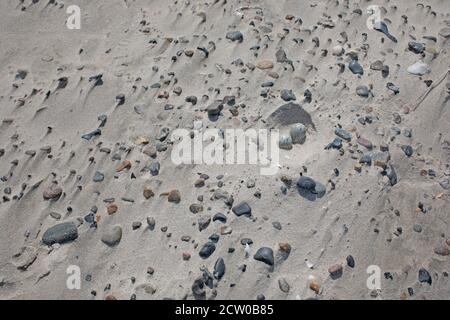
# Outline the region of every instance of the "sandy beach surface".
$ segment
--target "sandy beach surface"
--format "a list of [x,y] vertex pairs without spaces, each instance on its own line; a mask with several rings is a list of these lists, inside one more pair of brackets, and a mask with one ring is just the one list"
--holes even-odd
[[[450,285],[450,4],[449,0],[204,0],[64,0],[1,0],[0,13],[0,299],[318,299],[450,299]],[[172,153],[180,141],[172,134],[180,131],[191,133],[220,128],[220,134],[236,129],[279,132],[279,161],[274,174],[262,174],[261,164],[175,163]],[[68,8],[80,8],[80,28],[73,28],[77,13]],[[258,151],[270,147],[257,139]],[[217,140],[226,150],[230,145]]]

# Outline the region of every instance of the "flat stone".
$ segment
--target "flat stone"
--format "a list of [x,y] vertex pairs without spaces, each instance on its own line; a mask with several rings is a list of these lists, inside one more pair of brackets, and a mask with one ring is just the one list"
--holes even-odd
[[47,229],[43,235],[42,240],[43,243],[50,246],[56,243],[61,244],[65,243],[70,242],[78,238],[78,231],[75,223],[71,222],[63,222],[65,223],[58,224],[54,226]]
[[361,145],[370,150],[374,147],[373,146],[372,142],[364,138],[361,137],[357,139],[357,143]]
[[280,278],[278,281],[278,283],[279,287],[282,292],[287,293],[290,291],[290,287],[288,283],[285,278]]
[[62,194],[63,191],[61,187],[54,185],[51,186],[44,190],[43,195],[44,200],[55,200],[59,199]]
[[247,202],[241,202],[241,203],[237,205],[232,208],[233,213],[237,216],[241,216],[243,215],[250,216],[252,212],[251,208],[248,204]]
[[238,41],[238,42],[242,43],[244,38],[243,39],[243,34],[239,31],[231,31],[226,34],[226,39],[228,39],[234,42],[234,41]]
[[342,139],[347,141],[351,141],[352,137],[351,133],[350,133],[345,130],[341,128],[336,128],[335,130],[335,134]]
[[256,63],[256,67],[262,70],[269,69],[273,68],[274,65],[272,61],[270,60],[261,60]]
[[343,272],[343,268],[341,264],[336,264],[330,267],[329,267],[328,271],[332,279],[335,280],[341,277]]

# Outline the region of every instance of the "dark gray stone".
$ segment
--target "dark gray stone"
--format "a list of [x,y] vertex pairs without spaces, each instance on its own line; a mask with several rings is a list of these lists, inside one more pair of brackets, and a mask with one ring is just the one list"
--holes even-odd
[[240,216],[245,215],[250,216],[252,212],[251,208],[248,204],[247,202],[242,202],[231,209],[236,216]]
[[266,264],[270,266],[273,266],[274,264],[274,258],[273,251],[271,248],[265,247],[263,247],[259,249],[258,250],[254,256],[254,259],[258,261],[264,262]]
[[204,244],[199,253],[199,256],[204,259],[206,259],[215,251],[216,247],[216,245],[212,242],[208,242]]
[[78,232],[75,223],[71,222],[65,222],[54,226],[47,229],[43,235],[42,240],[43,243],[50,246],[56,243],[63,244],[74,240],[78,238]]

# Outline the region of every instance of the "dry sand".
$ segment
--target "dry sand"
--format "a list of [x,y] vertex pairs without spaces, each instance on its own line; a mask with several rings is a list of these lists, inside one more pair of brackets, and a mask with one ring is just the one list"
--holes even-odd
[[[164,299],[208,298],[225,299],[280,299],[450,299],[449,261],[450,235],[450,146],[449,71],[450,4],[449,0],[333,1],[264,0],[244,1],[90,0],[58,1],[0,0],[0,169],[2,198],[0,202],[0,299]],[[306,141],[280,153],[280,170],[275,176],[263,176],[255,165],[175,165],[171,160],[171,137],[158,141],[162,129],[193,128],[194,121],[201,121],[204,128],[289,128],[271,120],[270,114],[286,103],[281,97],[283,90],[292,90],[296,97],[294,114],[302,106],[314,124],[308,126]],[[326,186],[326,195],[312,201],[302,196],[296,185],[301,173]],[[367,27],[369,5],[380,5],[382,18],[397,41]],[[46,245],[42,238],[47,229],[62,223],[74,229],[63,244]],[[225,105],[217,121],[209,121],[206,108],[214,102],[234,95],[235,106]],[[68,30],[66,7],[73,3],[81,8],[81,30]],[[70,264],[81,267],[81,290],[69,290],[66,284]],[[367,267],[374,265],[381,269],[381,289],[374,290],[367,288]],[[340,127],[352,135],[350,142],[343,140],[340,150],[324,148],[336,138],[335,129]],[[253,258],[260,247],[272,248],[275,261],[273,267]],[[214,253],[204,260],[198,252],[213,234],[219,235]],[[422,59],[431,70],[423,76],[410,74],[407,68]],[[245,201],[252,209],[251,217],[234,215],[231,207]],[[220,280],[213,278],[214,264],[222,257],[226,272]],[[99,134],[88,141],[81,136],[98,128],[102,113],[108,117]],[[364,75],[353,74],[348,65],[356,55]],[[424,53],[414,53],[407,47],[413,41],[424,45]],[[181,202],[168,202],[168,191],[179,190]],[[241,31],[244,40],[232,41],[225,36],[231,31]],[[220,211],[228,220],[203,223]],[[122,227],[120,243],[109,230],[114,226]],[[361,85],[370,90],[368,97],[357,96],[356,89]],[[271,69],[255,68],[262,59],[274,63]],[[148,168],[156,160],[160,166],[159,174],[153,176]],[[200,174],[207,175],[204,186],[194,186]],[[280,47],[290,61],[277,62]],[[219,189],[228,193],[229,199],[215,199]],[[247,258],[242,239],[252,239]],[[126,159],[130,166],[119,172],[115,169]],[[102,182],[92,181],[97,171],[105,175]],[[151,189],[155,196],[145,199],[143,189]],[[98,224],[92,226],[88,215],[92,210]],[[103,85],[94,85],[96,79],[89,78],[101,74]],[[398,95],[387,88],[387,82],[400,89]],[[124,94],[125,102],[117,106],[116,96]],[[185,101],[188,96],[197,96],[197,104]],[[309,103],[303,96],[307,89],[313,97]],[[207,59],[198,46],[210,50]],[[390,159],[374,160],[389,153]],[[260,87],[269,80],[272,87]]]

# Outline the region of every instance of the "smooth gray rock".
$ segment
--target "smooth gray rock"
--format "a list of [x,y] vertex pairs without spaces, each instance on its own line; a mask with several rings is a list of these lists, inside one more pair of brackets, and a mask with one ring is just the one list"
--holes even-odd
[[252,212],[251,208],[248,204],[247,202],[242,202],[232,208],[233,213],[237,216],[240,216],[245,215],[250,216]]
[[242,43],[244,38],[243,39],[243,34],[239,31],[231,31],[226,34],[226,39],[228,39],[234,42],[234,41],[238,41],[238,42]]
[[65,223],[58,224],[54,226],[47,229],[43,235],[42,240],[43,243],[50,246],[56,243],[63,244],[74,240],[78,238],[78,232],[75,223],[71,222],[63,222]]
[[116,225],[109,229],[104,232],[101,238],[101,241],[105,244],[111,247],[113,247],[119,244],[121,240],[122,236],[122,228],[118,225]]

